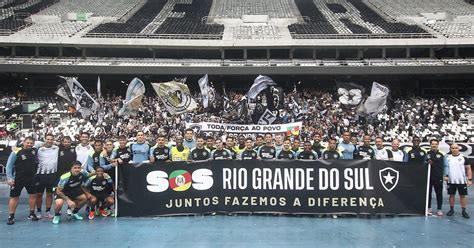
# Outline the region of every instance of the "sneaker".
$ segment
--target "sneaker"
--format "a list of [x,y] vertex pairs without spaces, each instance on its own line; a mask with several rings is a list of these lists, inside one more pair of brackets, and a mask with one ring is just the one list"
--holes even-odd
[[455,213],[454,212],[453,210],[449,210],[447,213],[447,216],[451,216]]
[[49,211],[47,211],[44,216],[44,218],[51,219],[54,217]]
[[437,212],[437,216],[441,217],[442,215],[443,217],[443,213],[442,210],[438,210]]
[[15,223],[15,219],[11,217],[8,217],[6,224],[9,225],[13,225]]
[[112,216],[113,215],[113,211],[110,209],[106,209],[106,211],[108,215],[108,216]]
[[95,211],[90,211],[88,215],[88,219],[91,220],[93,220],[95,217]]
[[103,209],[99,209],[99,212],[102,217],[107,217],[109,215],[107,211]]
[[60,216],[56,215],[53,217],[53,219],[52,223],[55,224],[59,224],[60,220]]
[[78,214],[79,213],[76,213],[72,214],[73,218],[77,220],[83,220],[83,217]]
[[95,216],[99,216],[100,214],[99,210],[97,208],[95,211]]
[[427,215],[428,213],[428,216],[430,216],[432,215],[432,208],[429,208],[428,211]]
[[42,219],[42,213],[41,212],[37,212],[36,215],[37,219]]
[[33,213],[31,214],[27,217],[28,220],[37,221],[38,221],[38,220],[37,216]]
[[463,211],[462,214],[463,217],[467,219],[471,218],[470,217],[469,214],[465,211]]
[[67,215],[70,216],[72,215],[72,211],[69,207],[67,210]]

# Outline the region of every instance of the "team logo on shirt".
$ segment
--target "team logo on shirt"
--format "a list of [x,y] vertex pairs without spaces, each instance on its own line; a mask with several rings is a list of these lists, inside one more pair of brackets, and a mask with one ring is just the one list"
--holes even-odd
[[399,172],[392,168],[388,167],[379,171],[379,178],[382,185],[386,191],[391,192],[397,186],[399,179]]
[[182,170],[177,170],[172,172],[169,178],[169,184],[171,188],[175,191],[185,191],[191,187],[192,181],[191,175],[188,171]]
[[60,151],[59,157],[60,156],[64,156],[64,151]]
[[442,157],[440,156],[442,155],[438,154],[436,156],[438,159]]
[[32,155],[36,155],[36,151],[34,150],[32,150],[31,153]]

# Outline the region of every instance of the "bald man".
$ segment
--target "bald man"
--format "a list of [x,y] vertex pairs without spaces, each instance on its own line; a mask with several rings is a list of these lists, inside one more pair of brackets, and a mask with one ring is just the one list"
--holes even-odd
[[458,144],[451,144],[451,155],[447,155],[447,165],[444,171],[445,175],[445,180],[447,181],[449,198],[450,209],[447,214],[447,216],[452,216],[454,213],[455,195],[457,190],[460,197],[460,202],[462,209],[462,217],[469,219],[470,217],[466,211],[467,205],[467,197],[468,192],[467,188],[472,185],[472,174],[471,167],[466,158],[460,154],[459,149],[460,149]]

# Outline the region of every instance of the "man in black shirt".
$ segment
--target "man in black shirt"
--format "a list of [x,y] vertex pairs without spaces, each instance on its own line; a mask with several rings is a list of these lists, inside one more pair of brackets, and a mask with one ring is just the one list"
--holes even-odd
[[291,143],[292,142],[288,139],[285,139],[283,143],[283,147],[281,151],[277,152],[276,157],[279,160],[293,160],[297,157],[296,156],[294,151],[290,149]]
[[420,147],[421,138],[415,136],[412,141],[412,148],[408,150],[407,155],[408,162],[409,161],[415,161],[422,162],[426,162],[426,151]]
[[431,149],[427,153],[426,158],[427,156],[427,162],[431,167],[430,181],[429,190],[429,204],[428,202],[429,207],[428,214],[432,215],[431,201],[432,203],[432,193],[433,187],[435,192],[437,201],[437,216],[443,216],[442,207],[442,203],[443,199],[442,195],[443,183],[443,175],[444,177],[443,171],[446,166],[447,168],[447,162],[446,158],[443,153],[439,152],[439,140],[435,139],[430,140],[430,145]]
[[214,160],[231,160],[232,158],[231,152],[229,150],[225,149],[223,143],[220,139],[216,139],[216,148],[215,150],[211,152],[211,158]]
[[231,152],[232,158],[232,159],[236,159],[237,153],[237,152],[234,147],[235,146],[234,137],[230,136],[229,135],[226,139],[226,143],[225,146],[226,146],[225,148]]
[[202,137],[197,137],[196,142],[196,147],[192,148],[189,155],[189,159],[187,160],[194,161],[201,161],[208,160],[210,157],[211,151],[208,149],[204,147],[204,138]]
[[298,160],[314,160],[318,159],[318,154],[312,150],[312,146],[310,141],[305,141],[304,144],[303,150],[297,153],[296,155]]
[[246,147],[245,145],[245,149],[242,150],[240,154],[240,159],[243,160],[253,160],[258,159],[257,153],[253,148],[253,141],[251,138],[247,138],[245,141]]
[[77,160],[76,156],[76,152],[74,148],[74,147],[71,146],[71,138],[68,136],[64,136],[59,147],[59,153],[58,162],[57,173],[56,186],[59,181],[60,176],[69,171],[72,163]]
[[257,135],[255,141],[254,148],[257,152],[258,150],[261,146],[262,146],[264,141],[264,137],[260,135]]
[[127,144],[127,140],[126,136],[122,135],[120,136],[119,137],[119,147],[114,150],[112,157],[117,160],[117,164],[120,165],[124,165],[129,163],[133,158],[133,153],[131,149]]
[[276,149],[273,145],[273,139],[272,134],[268,133],[266,134],[265,135],[265,145],[260,146],[257,152],[258,157],[259,157],[263,160],[271,159],[275,159],[276,157]]
[[374,159],[375,155],[375,151],[374,148],[372,148],[370,144],[371,142],[371,136],[369,135],[364,135],[363,139],[363,143],[362,145],[357,147],[355,155],[354,155],[356,159],[365,159],[367,160]]
[[322,157],[322,151],[327,148],[325,147],[320,143],[321,141],[321,135],[319,133],[315,133],[313,137],[313,142],[312,147],[311,147],[313,151],[317,153],[319,159],[320,158]]
[[328,148],[322,152],[322,157],[324,160],[328,160],[339,159],[342,157],[342,153],[338,151],[337,150],[337,140],[334,138],[330,138]]
[[7,222],[8,225],[12,225],[16,222],[14,217],[18,203],[19,197],[23,188],[26,188],[29,195],[29,202],[30,212],[27,218],[33,221],[37,221],[38,219],[34,213],[34,209],[36,204],[36,175],[38,167],[37,150],[33,147],[35,140],[31,137],[27,137],[23,142],[22,148],[11,153],[8,159],[6,168],[7,170],[7,183],[10,187],[9,214]]
[[206,148],[210,150],[211,152],[216,149],[214,146],[214,137],[212,136],[208,136],[206,139]]
[[151,163],[158,161],[171,162],[170,157],[170,148],[165,145],[166,140],[164,136],[160,134],[157,139],[157,143],[156,146],[152,147],[150,153],[150,158],[149,158]]

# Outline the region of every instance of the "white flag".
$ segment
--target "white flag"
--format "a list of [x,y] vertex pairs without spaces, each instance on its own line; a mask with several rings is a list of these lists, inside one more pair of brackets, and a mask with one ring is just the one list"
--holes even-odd
[[371,93],[371,94],[366,100],[363,106],[363,108],[361,108],[362,112],[363,112],[370,115],[375,115],[383,111],[383,110],[386,106],[387,96],[388,98],[389,93],[389,89],[386,87],[376,82],[373,82]]
[[93,112],[97,109],[99,105],[98,104],[83,87],[77,80],[76,78],[70,77],[60,77],[66,80],[66,84],[70,87],[72,97],[75,99],[76,110],[81,114],[83,118],[87,118]]
[[97,97],[100,101],[101,97],[101,84],[100,77],[98,77],[97,84]]
[[145,93],[145,86],[143,82],[139,79],[138,78],[134,78],[130,83],[127,89],[126,98],[123,107],[119,110],[118,114],[121,116],[122,115],[129,115],[133,116],[137,114],[139,109],[141,106],[142,99]]
[[267,76],[260,75],[256,78],[255,78],[254,82],[247,94],[248,95],[246,95],[248,99],[255,99],[258,94],[262,91],[266,89],[268,86],[277,85],[271,78]]
[[200,79],[199,79],[198,83],[201,91],[202,99],[202,103],[204,108],[208,108],[210,101],[210,91],[208,81],[208,76],[207,74]]
[[173,115],[180,114],[194,110],[197,106],[197,105],[193,98],[187,85],[182,83],[171,81],[172,82],[160,83],[152,83],[153,88],[169,112],[169,113]]

